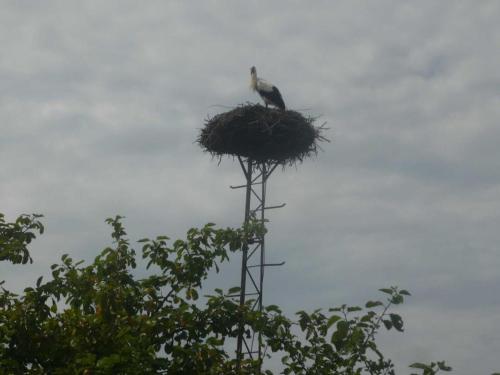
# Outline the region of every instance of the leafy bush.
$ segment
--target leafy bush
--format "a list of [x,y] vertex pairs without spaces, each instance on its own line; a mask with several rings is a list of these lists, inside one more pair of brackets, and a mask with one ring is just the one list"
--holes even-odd
[[[41,276],[33,287],[27,287],[20,296],[2,288],[0,292],[0,369],[6,374],[236,374],[236,360],[228,352],[226,342],[238,336],[238,323],[241,318],[255,331],[261,333],[268,350],[281,357],[283,374],[395,374],[392,362],[384,356],[376,345],[375,336],[380,329],[404,331],[403,319],[391,311],[391,306],[402,304],[409,293],[394,287],[379,290],[387,297],[382,301],[369,301],[363,307],[343,305],[329,310],[299,311],[296,319],[287,318],[276,304],[268,306],[261,312],[251,310],[252,300],[241,306],[228,296],[239,288],[231,288],[227,293],[218,289],[202,303],[198,299],[202,285],[211,270],[219,271],[219,264],[229,260],[229,253],[239,251],[243,243],[264,228],[253,222],[240,229],[218,229],[211,223],[200,229],[190,229],[185,240],[176,240],[171,245],[167,236],[139,240],[150,274],[144,278],[137,278],[132,272],[136,265],[136,252],[129,246],[121,216],[106,220],[112,227],[113,246],[105,248],[89,266],[64,254],[60,263],[52,265],[52,278],[46,282]],[[0,259],[18,263],[31,261],[27,246],[43,228],[38,215],[22,216],[13,223],[6,223],[0,215]],[[410,366],[425,375],[451,370],[443,361],[429,364],[416,363]],[[258,361],[247,359],[242,362],[241,374],[256,374],[260,366]]]

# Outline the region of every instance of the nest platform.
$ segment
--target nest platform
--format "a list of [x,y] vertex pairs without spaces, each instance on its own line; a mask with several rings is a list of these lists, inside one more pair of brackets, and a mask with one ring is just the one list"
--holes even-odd
[[291,110],[281,110],[253,104],[244,104],[206,120],[197,141],[204,151],[208,152],[219,159],[226,155],[231,156],[237,156],[254,160],[258,162],[274,162],[285,165],[295,164],[317,153],[318,141],[328,141],[321,134],[323,126],[317,127],[313,125],[315,118],[305,117],[299,112]]

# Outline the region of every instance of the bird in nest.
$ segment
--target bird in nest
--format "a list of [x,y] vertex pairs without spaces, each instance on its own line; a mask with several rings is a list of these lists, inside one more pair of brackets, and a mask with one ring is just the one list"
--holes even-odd
[[270,104],[282,110],[285,110],[285,104],[281,95],[277,87],[269,83],[264,80],[257,77],[256,67],[251,67],[251,81],[250,86],[253,90],[257,92],[263,100],[267,109]]

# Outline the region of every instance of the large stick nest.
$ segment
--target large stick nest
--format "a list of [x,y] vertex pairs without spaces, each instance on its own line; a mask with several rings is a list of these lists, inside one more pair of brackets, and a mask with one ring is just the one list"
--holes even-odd
[[282,164],[294,164],[303,159],[317,153],[318,141],[327,140],[320,134],[324,127],[316,127],[312,124],[316,119],[309,117],[305,117],[298,112],[290,110],[282,110],[266,108],[261,105],[245,104],[228,111],[207,119],[197,141],[204,150],[219,158],[225,155],[245,157],[260,162],[276,162]]

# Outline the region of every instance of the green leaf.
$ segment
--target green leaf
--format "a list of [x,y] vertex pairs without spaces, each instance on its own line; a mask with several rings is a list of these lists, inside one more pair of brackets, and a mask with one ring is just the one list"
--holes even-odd
[[38,287],[40,287],[43,277],[44,276],[40,276],[37,280],[36,285]]
[[452,368],[451,367],[446,365],[445,362],[446,361],[438,361],[437,364],[438,368],[443,371],[448,372],[452,370]]
[[403,321],[401,317],[397,314],[396,314],[390,313],[392,314],[389,314],[391,322],[394,327],[397,331],[403,332]]
[[407,292],[409,291],[403,289],[403,291],[402,289],[399,293],[403,295],[410,296],[411,296],[410,292]]
[[361,311],[363,309],[360,307],[355,306],[353,307],[348,307],[347,310],[349,312]]
[[391,294],[394,292],[390,289],[386,288],[383,288],[378,290],[380,291],[387,294]]
[[365,335],[362,329],[358,328],[355,328],[353,331],[351,338],[351,340],[355,343],[359,344],[363,342],[365,337]]
[[382,320],[383,323],[387,330],[390,330],[392,327],[392,322],[389,320],[384,320],[386,319]]
[[280,306],[274,305],[270,305],[265,307],[265,310],[269,312],[275,312],[280,313],[281,311],[279,307]]
[[329,308],[329,310],[327,311],[333,312],[337,312],[342,310],[342,308],[338,307],[334,308]]
[[383,303],[380,301],[368,301],[365,305],[366,308],[371,308],[379,306],[383,306]]
[[349,330],[349,324],[347,321],[343,320],[337,323],[337,330],[332,334],[331,341],[339,351],[343,346]]
[[402,295],[398,294],[396,295],[391,299],[391,303],[396,304],[400,304],[404,302],[404,299]]
[[336,322],[341,319],[341,317],[336,315],[332,315],[328,320],[327,325],[327,329],[328,329]]
[[369,312],[360,319],[361,322],[368,322],[372,320],[376,314],[371,311]]
[[233,287],[228,290],[228,294],[235,294],[240,292],[241,288],[239,287]]

